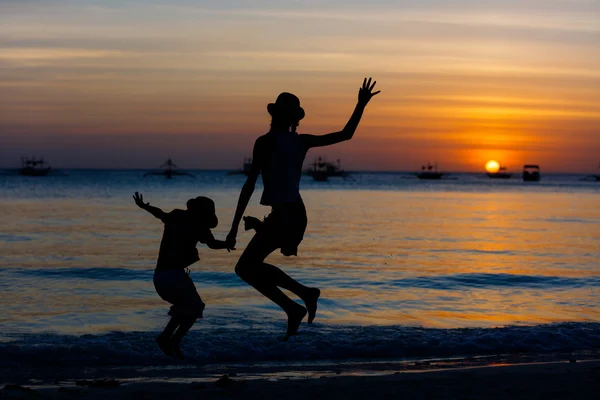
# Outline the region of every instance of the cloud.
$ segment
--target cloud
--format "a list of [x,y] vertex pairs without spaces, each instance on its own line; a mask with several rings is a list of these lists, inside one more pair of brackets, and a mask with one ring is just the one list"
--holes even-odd
[[127,55],[123,51],[108,50],[73,49],[63,48],[0,48],[0,62],[6,62],[15,65],[25,66],[40,65],[51,62],[62,61],[69,61],[79,59],[98,59],[120,57]]

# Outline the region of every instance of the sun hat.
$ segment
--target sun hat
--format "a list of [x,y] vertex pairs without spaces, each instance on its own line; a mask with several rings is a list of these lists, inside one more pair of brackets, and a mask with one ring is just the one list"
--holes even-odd
[[218,224],[218,219],[216,215],[215,208],[215,204],[213,200],[209,198],[202,196],[198,196],[200,197],[193,198],[187,201],[187,206],[188,210],[201,215],[209,228],[211,229],[215,228]]
[[269,113],[272,117],[280,117],[292,119],[295,121],[298,121],[304,118],[305,113],[302,107],[300,107],[300,101],[298,97],[288,92],[284,92],[279,95],[274,103],[270,103],[266,106]]

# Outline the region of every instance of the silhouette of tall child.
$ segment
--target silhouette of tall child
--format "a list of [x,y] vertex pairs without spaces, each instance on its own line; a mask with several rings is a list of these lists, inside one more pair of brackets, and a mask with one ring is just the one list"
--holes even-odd
[[[272,211],[262,224],[254,218],[246,219],[246,229],[256,228],[256,232],[237,263],[235,270],[238,276],[283,309],[288,317],[286,340],[296,333],[304,317],[308,314],[308,324],[312,323],[315,317],[320,290],[302,285],[278,268],[263,261],[269,254],[278,249],[286,256],[297,255],[297,249],[302,240],[307,224],[306,210],[299,189],[303,162],[308,151],[312,148],[332,145],[352,138],[367,105],[373,96],[380,92],[372,92],[376,82],[365,78],[358,94],[358,102],[351,117],[342,131],[321,135],[297,134],[296,129],[305,115],[297,96],[289,93],[281,93],[274,103],[268,104],[267,109],[272,118],[270,131],[256,140],[254,147],[250,173],[241,191],[231,229],[226,241],[231,249],[235,246],[239,224],[253,193],[258,176],[262,175],[264,188],[260,204],[272,207]],[[288,289],[303,300],[305,307],[290,299],[279,288]]]
[[165,225],[158,258],[153,280],[156,291],[162,299],[172,304],[169,314],[171,318],[164,330],[155,340],[164,354],[182,359],[185,358],[180,348],[180,343],[185,334],[190,330],[197,318],[202,318],[205,305],[198,293],[187,269],[191,265],[200,259],[196,247],[198,242],[205,244],[212,249],[230,249],[225,241],[216,240],[210,231],[218,225],[214,202],[206,197],[197,197],[187,201],[187,210],[176,209],[167,213],[149,203],[145,203],[141,194],[136,191],[133,197],[137,205],[162,221]]

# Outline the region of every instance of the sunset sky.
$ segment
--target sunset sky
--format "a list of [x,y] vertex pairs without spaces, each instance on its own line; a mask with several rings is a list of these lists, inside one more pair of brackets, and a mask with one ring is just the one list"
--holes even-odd
[[169,156],[186,168],[233,168],[241,166],[244,156],[250,155],[255,138],[268,130],[269,116],[265,106],[284,90],[298,94],[307,115],[299,127],[299,133],[326,133],[343,128],[354,107],[363,76],[374,76],[382,93],[372,100],[353,141],[311,153],[341,160],[349,170],[415,170],[428,161],[437,162],[444,171],[484,171],[485,162],[493,158],[516,172],[526,163],[537,163],[547,172],[595,172],[600,162],[600,0],[419,0],[329,0],[275,1],[191,0],[153,1],[74,0],[70,1],[0,0],[0,167],[17,167],[21,155],[43,155],[57,168],[85,167],[154,168]]

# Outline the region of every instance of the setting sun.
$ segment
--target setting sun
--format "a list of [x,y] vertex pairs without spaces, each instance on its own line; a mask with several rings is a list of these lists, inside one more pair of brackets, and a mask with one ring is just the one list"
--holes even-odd
[[485,167],[487,172],[490,173],[495,173],[499,171],[500,169],[500,165],[497,161],[493,160],[491,160],[487,162]]

